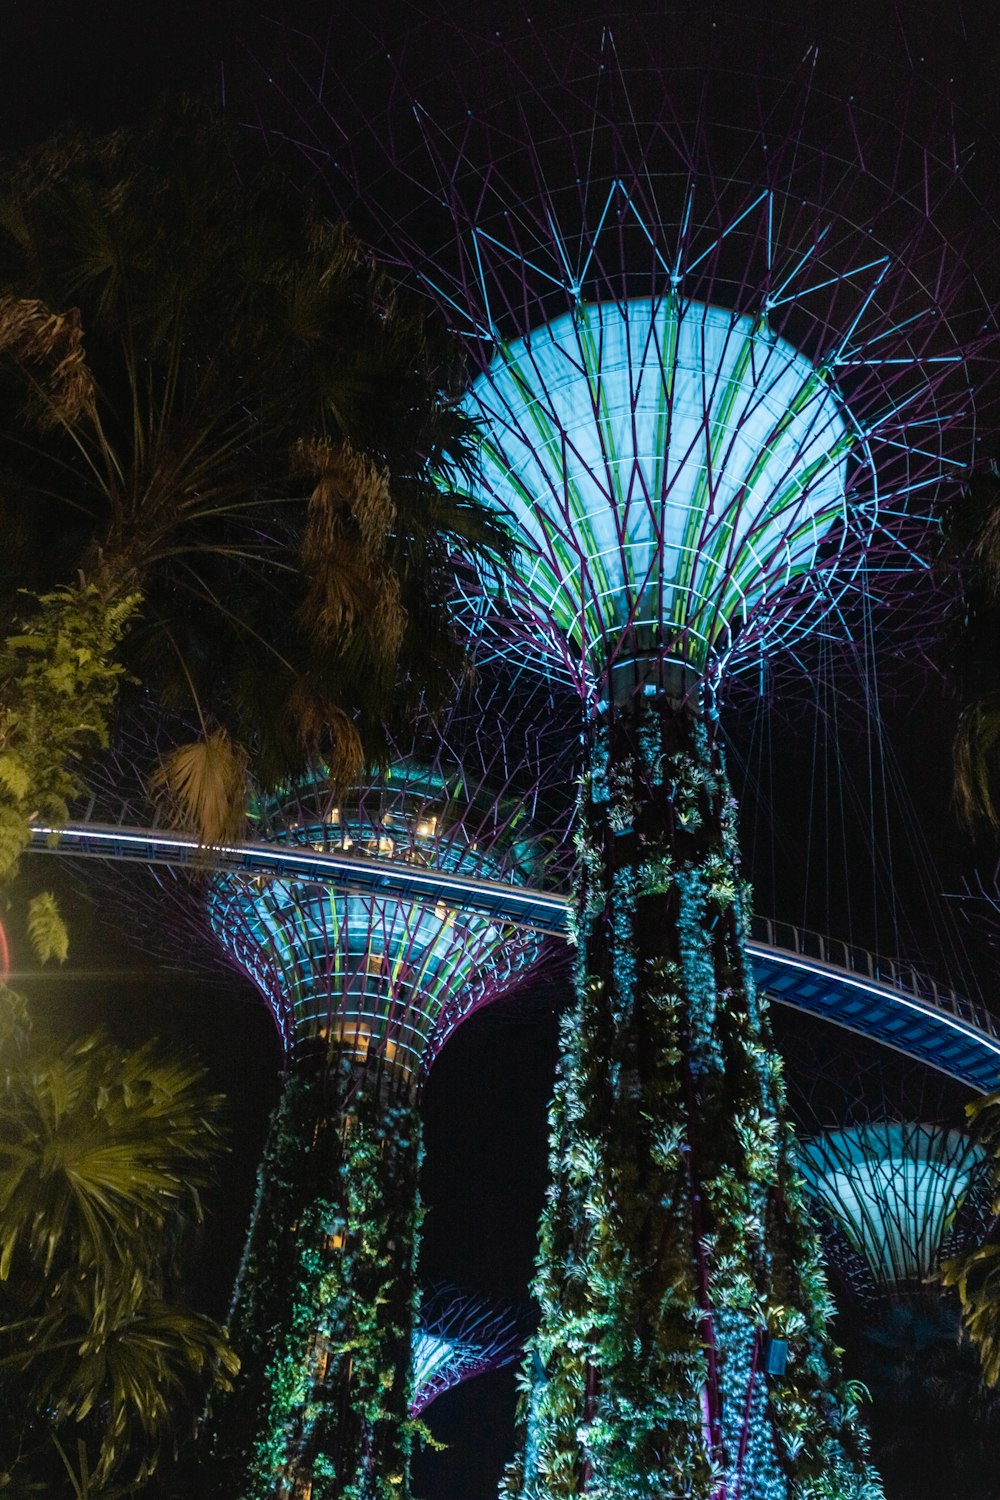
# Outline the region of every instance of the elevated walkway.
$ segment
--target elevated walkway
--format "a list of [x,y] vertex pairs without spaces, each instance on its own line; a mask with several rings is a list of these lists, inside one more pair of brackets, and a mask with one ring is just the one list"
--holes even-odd
[[[835,1023],[934,1068],[982,1093],[1000,1086],[1000,1033],[992,1017],[982,1008],[898,963],[880,959],[864,950],[784,923],[755,917],[749,946],[758,986],[776,1002]],[[31,850],[80,857],[227,872],[289,876],[341,884],[360,892],[384,892],[474,909],[504,922],[554,936],[566,936],[569,902],[565,895],[455,875],[382,857],[268,843],[243,843],[207,849],[182,833],[84,821],[58,829],[36,827]]]

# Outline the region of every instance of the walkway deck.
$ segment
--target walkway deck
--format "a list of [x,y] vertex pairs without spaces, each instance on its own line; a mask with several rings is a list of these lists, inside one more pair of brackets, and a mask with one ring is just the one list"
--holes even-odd
[[[859,949],[788,924],[755,917],[750,947],[757,983],[776,1002],[826,1019],[926,1064],[982,1093],[1000,1084],[1000,1033],[988,1012],[905,967]],[[235,845],[206,850],[191,839],[171,832],[82,821],[58,830],[36,827],[31,844],[34,851],[138,863],[297,876],[342,884],[358,891],[390,892],[471,908],[512,924],[560,937],[567,931],[568,898],[564,895],[454,875],[380,858],[268,843]]]

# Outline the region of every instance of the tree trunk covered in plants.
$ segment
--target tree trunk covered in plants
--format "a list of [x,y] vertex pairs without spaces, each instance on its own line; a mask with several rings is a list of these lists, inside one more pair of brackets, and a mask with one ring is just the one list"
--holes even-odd
[[243,1364],[232,1394],[216,1402],[204,1436],[197,1491],[234,1500],[307,1500],[407,1500],[412,1429],[408,1413],[415,1292],[420,1126],[411,1090],[385,1073],[358,1071],[346,1060],[322,1076],[291,1075],[276,1111],[259,1177],[258,1197],[237,1286],[230,1335]]
[[[596,728],[583,792],[575,1006],[566,1017],[552,1123],[552,1187],[543,1219],[536,1283],[542,1321],[525,1369],[521,1455],[507,1473],[507,1494],[534,1500],[580,1495],[651,1500],[869,1500],[882,1494],[856,1430],[850,1392],[837,1380],[828,1326],[832,1311],[815,1236],[804,1211],[765,1002],[756,994],[746,948],[751,896],[740,875],[735,806],[713,725],[658,697],[618,706]],[[764,1372],[781,1345],[787,1340],[787,1373]]]

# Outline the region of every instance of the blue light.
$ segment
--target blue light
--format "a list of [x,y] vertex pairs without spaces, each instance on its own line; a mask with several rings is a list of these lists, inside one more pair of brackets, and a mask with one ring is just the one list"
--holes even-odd
[[[373,856],[355,848],[343,853],[332,843],[317,850],[287,844],[248,843],[207,849],[194,839],[162,829],[142,829],[79,822],[58,828],[44,823],[32,826],[32,852],[169,865],[242,871],[245,879],[282,877],[335,886],[343,892],[384,890],[404,902],[437,905],[438,901],[491,916],[497,924],[516,925],[539,934],[566,935],[569,899],[564,895],[504,881],[490,881]],[[991,1016],[946,991],[908,993],[914,977],[908,972],[882,981],[846,971],[837,958],[815,963],[781,947],[765,921],[762,930],[768,935],[749,944],[759,985],[769,990],[774,1001],[806,1009],[928,1063],[982,1093],[993,1090],[1000,1067],[1000,1045]],[[813,936],[783,927],[793,945]],[[770,970],[776,963],[786,978],[772,988]],[[828,994],[829,1002],[820,1009],[816,999]],[[888,1006],[891,1022],[884,1026],[884,1006]],[[806,977],[801,986],[794,979],[798,973]]]
[[[735,638],[750,622],[785,640],[812,628],[819,603],[815,573],[827,578],[848,518],[845,496],[848,456],[859,444],[855,425],[834,383],[760,319],[673,297],[583,305],[501,348],[467,399],[468,410],[483,424],[482,495],[511,514],[522,549],[520,580],[539,620],[538,645],[548,656],[581,656],[594,680],[626,637],[626,650],[671,656],[703,670],[728,658]],[[812,601],[782,618],[789,584]]]
[[218,940],[260,989],[271,1009],[290,1058],[304,1058],[328,1051],[362,1064],[378,1058],[413,1084],[459,1021],[501,989],[538,956],[540,940],[485,913],[450,904],[444,897],[406,898],[393,878],[392,867],[434,869],[443,875],[507,882],[524,878],[522,841],[507,830],[499,836],[495,809],[459,798],[443,782],[397,769],[383,785],[334,807],[327,787],[301,790],[264,820],[280,844],[305,846],[323,857],[339,852],[387,869],[364,890],[353,891],[337,882],[294,875],[223,875],[214,879],[207,902],[209,919]]
[[415,1391],[419,1393],[421,1389],[448,1372],[449,1366],[463,1359],[464,1346],[458,1342],[418,1328],[413,1335],[413,1380]]
[[838,1224],[879,1285],[894,1288],[924,1285],[938,1270],[944,1240],[984,1158],[983,1151],[960,1132],[921,1124],[879,1122],[868,1125],[832,1131],[800,1145],[800,1162],[808,1192]]

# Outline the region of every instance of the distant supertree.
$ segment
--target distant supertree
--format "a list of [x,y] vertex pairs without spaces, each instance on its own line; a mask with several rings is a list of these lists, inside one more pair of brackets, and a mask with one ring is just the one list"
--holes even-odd
[[[230,1334],[243,1366],[234,1390],[211,1414],[199,1481],[210,1486],[223,1481],[239,1496],[407,1494],[410,1446],[420,1130],[417,1097],[430,1063],[461,1020],[510,989],[540,955],[540,938],[464,908],[448,895],[448,876],[475,876],[502,883],[538,883],[558,860],[569,807],[539,804],[540,785],[572,779],[572,751],[547,688],[504,674],[502,681],[479,679],[445,721],[423,723],[382,773],[362,786],[336,793],[319,777],[257,807],[254,836],[295,848],[346,851],[440,874],[441,894],[409,898],[291,875],[213,877],[207,893],[208,916],[217,941],[267,999],[283,1042],[288,1072],[261,1167],[257,1200],[234,1298]],[[505,712],[505,733],[494,727]]]
[[521,1355],[529,1330],[525,1317],[508,1307],[448,1286],[437,1288],[422,1298],[413,1346],[413,1391],[410,1402],[410,1416],[418,1416],[446,1391],[466,1380],[510,1364]]
[[824,1243],[835,1281],[840,1312],[838,1330],[850,1367],[871,1394],[871,1435],[889,1495],[931,1500],[947,1492],[987,1500],[995,1494],[994,1455],[1000,1429],[1000,1405],[984,1386],[975,1353],[961,1338],[958,1298],[940,1284],[941,1263],[977,1244],[989,1224],[984,1150],[950,1125],[877,1120],[829,1131],[802,1143],[801,1158],[806,1184],[824,1228]]
[[834,1254],[843,1249],[838,1270],[865,1296],[901,1295],[907,1292],[925,1292],[945,1257],[958,1247],[954,1230],[957,1215],[982,1169],[984,1151],[960,1131],[930,1124],[878,1121],[825,1133],[801,1144],[800,1160],[808,1192],[823,1216],[831,1219],[841,1233],[829,1242]]
[[[296,53],[292,134],[374,242],[431,295],[465,337],[475,376],[467,406],[483,426],[480,491],[510,519],[522,548],[517,580],[501,591],[490,578],[469,587],[469,615],[505,655],[572,683],[581,698],[589,746],[579,833],[577,1001],[566,1021],[552,1128],[552,1189],[541,1230],[533,1388],[507,1491],[519,1496],[843,1497],[878,1493],[832,1363],[827,1292],[800,1190],[766,1009],[755,993],[745,948],[749,907],[716,717],[720,688],[740,668],[763,679],[777,654],[807,665],[816,641],[880,630],[879,603],[904,576],[915,589],[929,508],[973,458],[976,414],[996,325],[969,256],[976,215],[962,200],[963,163],[950,130],[908,136],[908,100],[893,97],[891,121],[821,91],[812,51],[797,77],[750,77],[718,67],[710,11],[703,7],[616,25],[526,26],[521,36],[438,23],[385,57],[388,111],[377,110],[371,73],[356,94],[319,47],[312,97],[308,58]],[[767,51],[745,37],[744,59]]]

